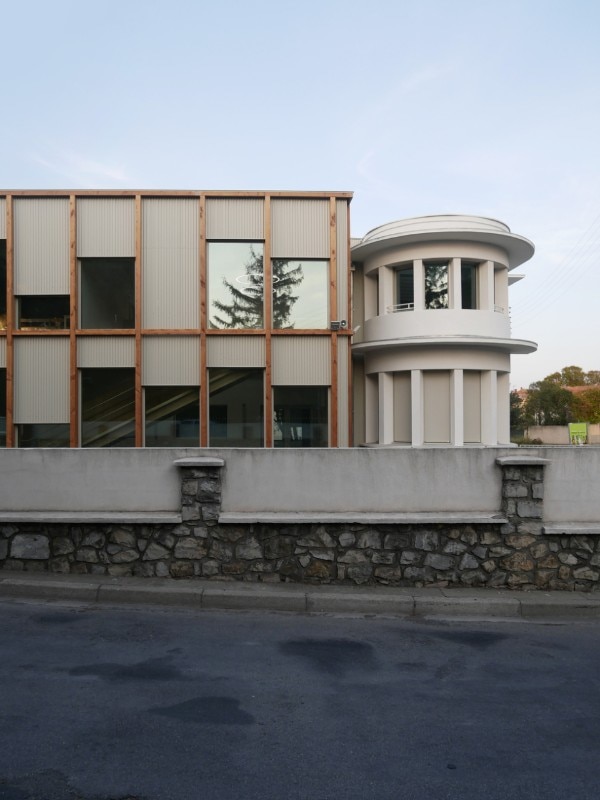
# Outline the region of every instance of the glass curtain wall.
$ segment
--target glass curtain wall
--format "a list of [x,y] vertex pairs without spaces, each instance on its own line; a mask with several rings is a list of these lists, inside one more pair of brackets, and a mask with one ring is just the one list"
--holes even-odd
[[408,310],[414,308],[414,273],[413,264],[397,268],[396,273],[396,305],[395,310]]
[[89,447],[135,447],[135,370],[131,368],[85,368],[80,370],[81,376],[81,445]]
[[448,308],[448,261],[428,261],[424,262],[425,282],[425,309],[443,309]]
[[189,386],[159,386],[157,387],[145,387],[144,391],[145,411],[145,447],[189,446],[198,447],[200,439],[199,387]]
[[18,327],[22,330],[51,329],[69,329],[70,311],[70,299],[68,295],[43,295],[33,296],[22,296],[17,299],[18,319]]
[[461,264],[461,281],[462,309],[477,309],[477,281],[478,263],[463,261]]
[[121,259],[100,258],[96,259],[83,259],[80,263],[80,274],[81,294],[80,301],[81,329],[132,329],[135,325],[135,258]]
[[21,424],[17,426],[17,442],[19,447],[28,448],[61,448],[70,446],[70,425],[67,423],[55,423],[43,424],[38,423],[34,424]]
[[273,259],[272,264],[273,304],[273,327],[277,329],[327,329],[329,324],[328,304],[329,268],[329,260],[305,260]]
[[213,368],[209,371],[209,445],[215,447],[264,447],[264,373],[262,369],[247,369]]
[[306,387],[294,386],[289,387],[275,386],[273,390],[274,404],[274,447],[328,447],[328,387],[310,386]]

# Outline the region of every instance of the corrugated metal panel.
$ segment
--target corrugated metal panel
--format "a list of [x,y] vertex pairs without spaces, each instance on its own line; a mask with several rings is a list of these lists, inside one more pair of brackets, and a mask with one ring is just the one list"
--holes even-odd
[[200,357],[200,338],[195,336],[149,336],[143,338],[142,347],[142,384],[148,386],[198,386],[200,381],[199,361]]
[[207,337],[207,366],[212,367],[264,367],[266,362],[265,349],[265,338],[261,336],[213,336]]
[[15,396],[14,423],[69,423],[69,375],[70,371],[69,356],[69,339],[65,337],[41,337],[21,338],[14,341],[15,351]]
[[6,368],[6,338],[1,336],[0,341],[0,368]]
[[70,260],[69,245],[70,234],[69,227],[69,200],[65,198],[16,198],[13,203],[14,225],[14,278],[16,295],[39,294],[69,294],[69,264]]
[[206,204],[207,221],[206,226],[206,239],[220,240],[224,239],[253,240],[264,240],[264,203],[263,199],[231,198],[220,198],[218,199],[207,199]]
[[199,327],[199,200],[192,198],[153,198],[142,201],[142,252],[143,326],[147,328],[170,329],[195,328]]
[[0,239],[6,239],[6,200],[3,196],[0,200]]
[[350,268],[348,246],[348,223],[347,202],[339,200],[336,203],[336,216],[337,220],[336,227],[337,271],[337,289],[338,319],[346,319],[348,315],[348,275]]
[[348,376],[349,368],[348,355],[349,341],[347,337],[338,337],[338,445],[341,447],[349,446],[349,395]]
[[131,336],[83,336],[78,338],[77,347],[77,364],[79,368],[124,367],[135,367],[135,338]]
[[77,203],[77,256],[82,257],[135,257],[135,198],[78,198]]
[[272,385],[329,385],[331,381],[331,347],[330,336],[278,336],[272,338]]
[[271,204],[272,221],[271,226],[271,255],[275,258],[329,258],[330,254],[329,200],[291,199],[272,199]]

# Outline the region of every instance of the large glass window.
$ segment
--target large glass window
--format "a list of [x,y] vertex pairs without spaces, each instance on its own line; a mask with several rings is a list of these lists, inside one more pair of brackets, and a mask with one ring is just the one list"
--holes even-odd
[[0,446],[6,446],[6,369],[0,369]]
[[235,329],[264,328],[264,289],[263,244],[255,242],[210,242],[207,247],[208,267],[208,318],[210,327],[222,329]]
[[191,386],[160,386],[158,387],[145,387],[144,391],[145,407],[145,446],[150,447],[186,446],[198,447],[199,443],[199,388]]
[[262,447],[264,443],[264,388],[263,369],[242,369],[214,368],[209,370],[209,404],[210,446],[219,447]]
[[24,296],[17,298],[18,327],[22,330],[51,329],[68,329],[70,317],[70,300],[68,295],[40,296]]
[[0,238],[0,329],[6,329],[6,314],[7,308],[6,304],[7,284],[6,261],[6,240]]
[[54,423],[50,424],[22,424],[17,426],[17,442],[19,447],[26,448],[62,448],[70,446],[70,427],[68,423]]
[[135,326],[135,259],[131,258],[123,259],[99,258],[81,260],[80,272],[81,294],[80,304],[81,308],[81,318],[80,323],[82,329],[129,329]]
[[443,309],[448,308],[448,261],[424,261],[425,285],[425,309]]
[[477,309],[477,286],[478,264],[474,262],[461,261],[461,283],[462,305],[462,309]]
[[273,259],[272,264],[273,302],[273,327],[279,329],[326,329],[329,324],[328,304],[329,262],[325,260],[301,260]]
[[395,311],[409,310],[414,308],[414,275],[413,264],[402,266],[396,269],[396,303],[394,307]]
[[81,446],[98,447],[130,447],[135,445],[135,385],[134,368],[86,368],[81,370]]
[[289,387],[277,386],[273,388],[274,398],[274,447],[328,447],[328,387],[311,386],[307,387],[293,386]]

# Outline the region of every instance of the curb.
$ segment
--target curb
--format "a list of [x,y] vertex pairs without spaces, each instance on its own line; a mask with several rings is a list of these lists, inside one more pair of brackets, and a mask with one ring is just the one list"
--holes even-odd
[[41,573],[13,573],[0,579],[0,599],[21,599],[88,603],[94,605],[143,605],[187,608],[197,610],[269,611],[318,614],[329,613],[378,615],[426,619],[434,618],[556,620],[581,620],[600,619],[600,595],[580,592],[525,592],[485,589],[460,589],[330,586],[221,582],[200,579],[178,580],[143,578],[109,578],[105,576],[81,575],[76,576]]

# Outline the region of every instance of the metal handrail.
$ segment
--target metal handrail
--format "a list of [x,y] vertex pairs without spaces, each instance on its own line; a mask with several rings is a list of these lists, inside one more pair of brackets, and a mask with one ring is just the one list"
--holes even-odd
[[389,306],[385,309],[387,313],[394,313],[406,311],[414,309],[414,303],[403,303],[401,304],[397,304]]

